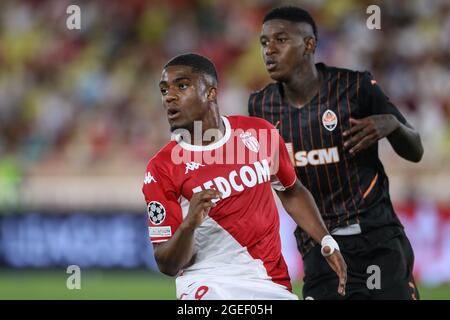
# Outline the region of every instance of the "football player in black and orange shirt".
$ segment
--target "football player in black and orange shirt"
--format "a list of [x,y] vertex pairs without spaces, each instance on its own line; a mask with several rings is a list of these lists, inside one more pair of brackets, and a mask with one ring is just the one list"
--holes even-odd
[[[315,23],[309,13],[299,7],[279,7],[268,12],[264,18],[260,40],[264,62],[269,75],[275,82],[250,95],[248,105],[249,115],[265,118],[278,128],[287,145],[299,179],[311,191],[327,226],[339,244],[348,266],[347,295],[343,297],[336,294],[337,277],[321,257],[320,248],[302,229],[296,228],[295,235],[299,250],[303,257],[305,274],[303,292],[304,298],[321,299],[415,299],[419,297],[412,274],[414,258],[413,251],[390,200],[388,179],[378,156],[378,141],[386,137],[398,155],[410,161],[417,162],[421,160],[423,152],[420,136],[383,92],[369,72],[359,72],[313,62],[317,41],[317,31]],[[372,275],[371,270],[380,270],[380,283],[368,286],[368,277]]]

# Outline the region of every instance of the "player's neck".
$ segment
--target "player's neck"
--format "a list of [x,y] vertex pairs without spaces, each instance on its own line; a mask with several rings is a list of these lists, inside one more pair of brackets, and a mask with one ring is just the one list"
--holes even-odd
[[[187,142],[193,145],[200,145],[205,146],[216,142],[222,138],[225,134],[225,126],[222,120],[220,113],[218,112],[218,108],[211,108],[210,110],[202,121],[202,135],[201,139],[190,139],[193,141]],[[198,132],[193,131],[195,132],[191,132],[191,138]],[[208,131],[207,138],[208,139],[204,139],[207,131]]]
[[301,69],[294,73],[293,77],[287,81],[283,82],[282,83],[285,97],[290,105],[300,108],[309,103],[314,96],[318,93],[320,85],[320,74],[316,68],[315,64],[308,64],[301,68]]

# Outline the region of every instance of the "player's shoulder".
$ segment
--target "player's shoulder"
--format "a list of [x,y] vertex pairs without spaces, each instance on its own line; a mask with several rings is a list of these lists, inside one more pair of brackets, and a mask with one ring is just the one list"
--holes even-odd
[[329,76],[333,77],[338,77],[343,80],[347,80],[347,74],[349,77],[349,81],[361,81],[364,79],[371,79],[373,78],[371,72],[367,70],[360,70],[341,67],[333,66],[326,65],[322,63],[317,64],[318,68],[319,68],[325,69]]
[[251,103],[255,101],[259,98],[259,99],[263,99],[263,98],[267,93],[271,93],[278,89],[278,84],[275,82],[271,82],[262,88],[258,90],[254,91],[251,92],[249,98],[249,103]]
[[250,129],[274,129],[274,127],[271,123],[264,119],[263,118],[251,116],[234,115],[232,116],[227,116],[232,126],[236,129],[245,129],[243,130]]
[[157,169],[163,169],[168,166],[172,163],[171,159],[173,152],[173,148],[177,145],[176,141],[171,140],[170,142],[169,142],[164,146],[154,155],[150,158],[147,164],[147,170],[148,170],[152,168]]
[[326,65],[322,63],[318,63],[317,65],[319,68],[323,68],[327,70],[326,71],[332,75],[337,75],[338,73],[342,75],[343,74],[347,74],[354,75],[361,74],[365,72],[363,69],[363,71],[359,70],[341,67]]

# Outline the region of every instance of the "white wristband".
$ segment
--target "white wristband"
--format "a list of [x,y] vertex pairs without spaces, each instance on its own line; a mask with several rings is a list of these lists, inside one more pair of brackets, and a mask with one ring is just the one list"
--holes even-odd
[[[326,257],[332,255],[334,252],[334,250],[339,250],[339,248],[338,244],[331,235],[327,235],[323,237],[321,241],[321,247],[322,245],[321,252],[324,257]],[[329,253],[325,253],[324,251],[325,247],[329,247],[330,248],[330,252]]]

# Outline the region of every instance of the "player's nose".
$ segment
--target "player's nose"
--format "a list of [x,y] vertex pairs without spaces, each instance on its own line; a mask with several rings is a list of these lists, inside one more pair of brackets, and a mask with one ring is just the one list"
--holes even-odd
[[174,92],[169,90],[167,94],[164,98],[164,102],[167,104],[171,104],[169,103],[176,101],[178,99],[177,95],[173,93]]
[[276,46],[273,41],[269,41],[265,49],[265,55],[268,56],[272,55],[272,54],[276,53],[277,49]]

